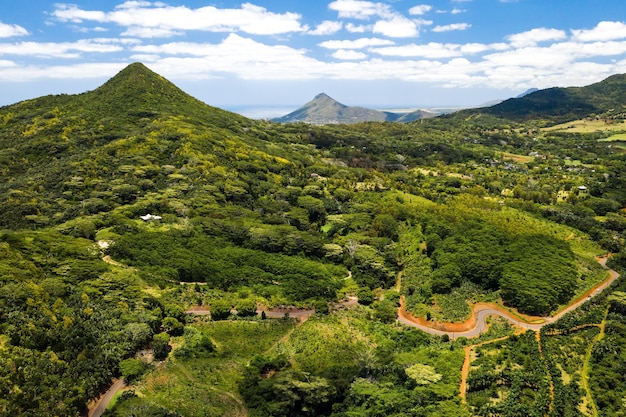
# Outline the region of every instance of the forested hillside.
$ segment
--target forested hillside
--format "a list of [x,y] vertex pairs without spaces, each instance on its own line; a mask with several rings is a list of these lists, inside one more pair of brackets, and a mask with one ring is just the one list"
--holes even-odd
[[[593,289],[609,276],[594,257],[613,252],[607,264],[620,272],[626,267],[625,235],[626,171],[623,119],[614,111],[601,130],[583,133],[542,129],[545,119],[520,122],[482,114],[445,116],[407,124],[384,122],[335,125],[282,124],[252,120],[199,102],[141,64],[132,64],[98,89],[78,95],[49,96],[0,107],[0,416],[79,416],[115,377],[124,377],[130,386],[105,415],[264,416],[402,416],[527,415],[621,415],[617,403],[626,396],[626,386],[620,382],[621,350],[608,348],[623,339],[624,289],[620,279],[604,293]],[[479,340],[431,335],[396,321],[401,300],[408,313],[436,328],[442,323],[471,321],[474,303],[489,303],[535,323],[589,294],[594,296],[584,306],[535,333],[523,334],[505,319],[492,319]]]
[[467,114],[486,113],[500,118],[539,124],[546,123],[550,124],[563,123],[591,116],[598,116],[611,117],[618,115],[619,119],[623,119],[624,107],[626,103],[626,74],[617,74],[597,83],[583,87],[553,88],[536,91],[518,98],[511,98],[491,107],[461,112],[460,114]]

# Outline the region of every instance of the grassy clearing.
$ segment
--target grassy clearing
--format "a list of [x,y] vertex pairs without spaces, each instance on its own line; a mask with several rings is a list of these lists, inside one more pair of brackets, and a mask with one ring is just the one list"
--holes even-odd
[[607,122],[603,120],[589,120],[583,119],[569,122],[542,129],[543,132],[558,131],[573,133],[591,133],[601,131],[613,131],[626,130],[626,124],[623,122]]
[[619,133],[621,134],[616,134],[611,136],[607,138],[601,139],[598,141],[603,142],[623,141],[626,141],[626,133]]
[[502,154],[502,158],[506,160],[510,160],[521,163],[526,163],[534,161],[535,157],[526,155],[521,155],[506,152]]
[[209,336],[217,348],[217,354],[213,357],[198,359],[177,360],[171,356],[166,363],[147,375],[135,388],[137,393],[143,400],[178,412],[188,417],[201,416],[243,416],[247,414],[246,408],[238,393],[238,385],[242,377],[244,368],[253,356],[265,352],[293,328],[292,323],[280,320],[254,321],[222,321],[193,324],[197,329]]

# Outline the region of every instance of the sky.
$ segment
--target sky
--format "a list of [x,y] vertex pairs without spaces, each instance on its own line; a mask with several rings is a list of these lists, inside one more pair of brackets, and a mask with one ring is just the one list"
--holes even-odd
[[377,108],[424,108],[480,105],[486,102],[515,96],[529,89],[588,85],[617,73],[626,73],[626,1],[620,0],[251,0],[247,2],[224,0],[165,0],[161,1],[75,0],[71,2],[39,0],[0,1],[0,106],[48,94],[77,93],[95,89],[130,63],[141,62],[201,101],[227,109],[260,108],[295,109],[322,92],[347,105]]

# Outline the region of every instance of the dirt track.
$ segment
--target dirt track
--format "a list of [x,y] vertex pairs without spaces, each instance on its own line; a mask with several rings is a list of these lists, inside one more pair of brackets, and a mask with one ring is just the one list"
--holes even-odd
[[125,388],[125,383],[123,377],[114,382],[104,395],[100,398],[89,408],[88,417],[100,417],[104,412],[107,408],[109,403],[117,392]]
[[[613,270],[609,270],[609,278],[595,286],[552,317],[527,316],[513,313],[496,304],[490,303],[478,303],[474,305],[471,317],[466,321],[462,323],[433,322],[411,316],[405,309],[404,299],[401,297],[401,306],[398,311],[398,320],[403,324],[417,328],[434,335],[447,335],[451,338],[466,337],[476,337],[487,329],[486,319],[490,316],[500,316],[510,321],[513,325],[523,329],[538,331],[544,326],[557,320],[567,313],[577,308],[590,298],[599,294],[618,278],[619,274]],[[606,256],[597,260],[602,266],[606,267]]]

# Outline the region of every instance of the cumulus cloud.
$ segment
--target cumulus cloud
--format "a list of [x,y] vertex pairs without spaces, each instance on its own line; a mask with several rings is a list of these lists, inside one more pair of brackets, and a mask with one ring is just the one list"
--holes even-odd
[[351,33],[363,33],[369,31],[371,31],[372,27],[373,26],[367,25],[356,25],[352,23],[347,23],[346,26],[346,30]]
[[[381,80],[390,79],[421,82],[450,87],[470,87],[526,88],[530,86],[573,85],[599,79],[603,75],[624,71],[626,64],[626,24],[622,22],[600,22],[594,28],[572,29],[538,28],[510,35],[493,43],[478,43],[470,38],[470,33],[457,37],[466,39],[457,43],[417,42],[421,30],[434,22],[422,18],[428,13],[440,18],[439,11],[426,4],[418,4],[400,13],[392,7],[393,1],[333,0],[328,7],[342,21],[326,20],[309,27],[298,13],[276,12],[248,3],[235,8],[173,6],[160,2],[132,0],[106,11],[87,10],[75,5],[64,4],[55,6],[52,17],[72,29],[76,26],[108,28],[108,37],[77,40],[73,42],[0,42],[0,80],[14,80],[63,77],[68,78],[86,78],[112,75],[132,59],[149,62],[152,69],[175,80],[221,78],[256,80],[342,79],[359,80]],[[88,55],[90,60],[120,60],[117,64],[67,65],[42,63],[53,59],[79,59]],[[28,35],[25,28],[0,23],[0,37]],[[470,28],[469,22],[434,26],[432,32],[461,31]],[[310,42],[311,36],[275,36],[269,43],[264,35],[282,35],[287,34],[331,36],[337,39]],[[221,35],[192,37],[190,31],[225,32]],[[445,13],[459,14],[465,11],[455,8]],[[177,42],[172,37],[185,35],[184,42]],[[452,5],[468,6],[458,0]]]
[[0,38],[4,38],[21,36],[25,36],[29,34],[26,29],[18,25],[7,24],[0,22]]
[[432,10],[432,6],[431,5],[427,5],[423,4],[425,5],[418,5],[413,7],[409,9],[409,14],[412,15],[423,15],[427,13],[431,10]]
[[327,49],[361,49],[369,47],[378,46],[394,45],[394,42],[390,40],[378,38],[361,38],[354,40],[331,40],[322,42],[317,45]]
[[193,9],[183,6],[169,6],[162,3],[153,3],[142,1],[131,1],[123,4],[112,12],[82,10],[76,5],[58,4],[52,14],[58,21],[80,23],[86,21],[94,21],[102,23],[112,23],[129,28],[127,32],[134,33],[138,36],[144,34],[148,37],[153,37],[160,33],[167,37],[186,30],[193,30],[215,32],[229,32],[238,31],[250,34],[265,35],[271,35],[305,31],[309,29],[300,23],[301,15],[289,12],[283,14],[270,12],[265,8],[248,3],[243,3],[239,9],[221,9],[211,6]]
[[434,32],[442,32],[457,31],[461,31],[466,30],[471,27],[471,24],[465,23],[457,23],[455,24],[443,25],[439,25],[435,26],[432,30]]
[[470,55],[481,54],[490,51],[503,51],[508,50],[512,47],[506,43],[494,43],[490,44],[476,43],[468,43],[459,45],[459,50],[465,55]]
[[315,35],[330,35],[335,33],[341,30],[343,26],[342,22],[332,21],[324,21],[318,25],[315,29],[308,32],[308,34]]
[[418,25],[413,21],[403,16],[398,15],[386,20],[377,21],[372,29],[373,33],[377,33],[385,36],[397,38],[408,37],[414,37],[419,35]]
[[536,45],[537,43],[544,42],[562,40],[567,38],[566,32],[562,30],[546,28],[536,28],[529,31],[511,35],[506,38],[511,42],[511,44],[517,47],[530,46]]
[[581,30],[572,30],[575,39],[585,42],[594,41],[604,41],[620,39],[626,39],[626,25],[624,22],[604,21],[599,23],[595,28],[588,30],[585,29]]
[[162,28],[145,27],[137,26],[132,26],[120,34],[123,36],[127,36],[143,38],[167,38],[175,36],[179,36],[184,34],[184,32],[170,29]]
[[47,42],[42,43],[36,42],[0,43],[0,56],[5,55],[52,58],[79,58],[84,53],[97,53],[101,54],[117,52],[124,50],[123,46],[113,44],[110,42],[100,42],[93,40],[80,40],[76,42],[65,42],[61,43]]
[[342,60],[361,60],[367,58],[367,56],[365,53],[359,52],[353,50],[349,50],[339,49],[332,54],[333,57]]
[[128,63],[80,63],[82,64],[62,65],[43,65],[11,66],[4,68],[0,68],[0,80],[15,82],[33,81],[43,79],[73,80],[80,79],[100,78],[109,77],[121,70]]
[[337,0],[330,3],[328,6],[329,10],[337,11],[340,18],[365,19],[369,19],[376,16],[381,17],[388,17],[395,14],[389,5],[382,3],[359,0]]
[[371,52],[385,56],[408,57],[439,58],[448,58],[461,56],[460,45],[456,44],[444,44],[431,42],[427,44],[412,44],[408,45],[378,48],[371,49]]

